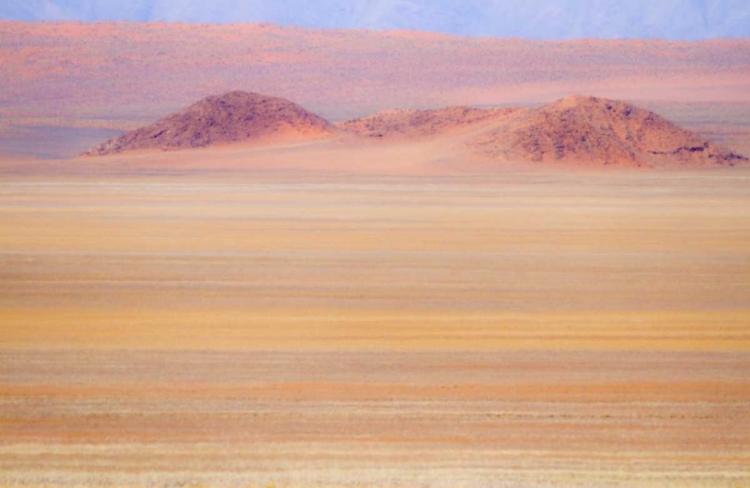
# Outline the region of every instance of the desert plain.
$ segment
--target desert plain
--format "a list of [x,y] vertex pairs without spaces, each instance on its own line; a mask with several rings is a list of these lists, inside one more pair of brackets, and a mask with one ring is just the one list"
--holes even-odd
[[[750,170],[748,166],[655,170],[473,161],[459,151],[474,129],[387,141],[340,137],[257,145],[232,145],[184,151],[152,151],[72,158],[100,141],[217,90],[244,88],[288,96],[336,121],[383,109],[478,105],[540,104],[570,93],[585,92],[632,100],[747,156],[750,151],[750,57],[747,42],[576,41],[549,43],[514,40],[477,40],[420,34],[298,30],[271,26],[214,27],[5,23],[1,35],[7,58],[2,113],[5,154],[0,162],[0,486],[76,486],[385,487],[750,486]],[[99,65],[100,47],[125,46],[112,66]],[[240,63],[236,44],[251,46]]]

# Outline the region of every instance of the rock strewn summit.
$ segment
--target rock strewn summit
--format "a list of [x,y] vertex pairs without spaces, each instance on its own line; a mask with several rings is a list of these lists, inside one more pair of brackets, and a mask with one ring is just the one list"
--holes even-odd
[[571,96],[532,110],[519,112],[470,142],[473,149],[487,158],[590,166],[609,165],[636,167],[684,167],[729,166],[748,161],[745,157],[713,144],[699,135],[684,129],[650,111],[619,101],[582,96]]
[[278,140],[292,140],[325,137],[333,134],[335,130],[328,121],[285,99],[238,91],[233,91],[220,96],[210,96],[177,113],[168,116],[151,125],[134,130],[112,139],[88,151],[85,155],[103,155],[138,150],[176,150],[269,139]]

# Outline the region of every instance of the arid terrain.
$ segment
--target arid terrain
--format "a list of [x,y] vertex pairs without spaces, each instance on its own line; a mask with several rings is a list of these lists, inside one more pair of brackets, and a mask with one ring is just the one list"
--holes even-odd
[[[165,151],[184,151],[198,148],[275,146],[316,141],[325,146],[345,145],[349,150],[369,146],[367,151],[374,151],[371,140],[379,141],[381,146],[408,145],[419,142],[442,147],[441,159],[431,163],[450,162],[476,163],[465,166],[467,170],[494,170],[506,165],[553,164],[561,168],[584,167],[591,169],[609,167],[652,169],[687,169],[744,166],[750,163],[746,156],[715,144],[697,133],[682,128],[653,112],[617,100],[575,95],[532,109],[517,107],[501,109],[483,109],[459,106],[433,110],[390,110],[334,125],[289,100],[241,91],[208,97],[177,113],[169,115],[150,125],[138,128],[106,141],[82,154],[86,157]],[[349,173],[357,173],[361,169],[350,164]]]
[[713,171],[576,175],[540,172],[474,176],[293,176],[259,171],[228,176],[111,174],[94,176],[6,177],[0,186],[0,298],[1,480],[9,486],[65,485],[158,486],[193,483],[214,486],[563,486],[746,486],[750,479],[750,310],[750,196],[747,169]]
[[572,94],[591,95],[635,102],[662,115],[666,106],[691,117],[667,117],[679,123],[687,120],[718,125],[747,137],[748,127],[727,124],[726,112],[747,113],[750,105],[750,41],[746,39],[711,40],[698,42],[669,42],[658,40],[583,40],[542,42],[517,39],[469,38],[423,33],[309,29],[260,24],[215,25],[114,23],[26,23],[0,22],[0,80],[0,154],[69,157],[79,154],[55,137],[61,128],[67,131],[67,140],[80,139],[79,153],[104,139],[102,129],[127,130],[150,123],[207,96],[238,89],[286,98],[335,123],[391,109],[438,109],[449,106],[479,106],[487,108],[547,103]]
[[[0,24],[2,56],[0,191],[0,487],[378,487],[750,487],[750,166],[738,157],[750,155],[750,43],[744,40],[673,43],[658,41],[594,41],[544,42],[460,38],[404,32],[319,31],[262,25]],[[292,100],[241,95],[229,90],[263,93]]]

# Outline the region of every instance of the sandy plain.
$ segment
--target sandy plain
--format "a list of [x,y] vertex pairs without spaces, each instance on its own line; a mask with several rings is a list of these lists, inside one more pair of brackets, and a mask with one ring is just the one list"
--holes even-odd
[[339,141],[280,148],[226,148],[190,153],[158,153],[56,162],[3,162],[0,197],[0,484],[12,486],[267,486],[687,486],[748,486],[750,475],[750,171],[744,169],[665,172],[565,172],[536,168],[471,171],[435,158],[438,148],[417,144],[353,148]]

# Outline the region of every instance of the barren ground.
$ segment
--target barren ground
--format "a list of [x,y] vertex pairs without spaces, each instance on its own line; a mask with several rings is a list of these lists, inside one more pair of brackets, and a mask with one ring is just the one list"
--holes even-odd
[[335,121],[393,108],[534,105],[577,92],[634,101],[718,143],[750,156],[750,57],[747,40],[670,43],[659,41],[577,41],[550,43],[395,33],[314,30],[261,26],[0,23],[0,362],[0,487],[82,486],[394,487],[750,487],[750,168],[689,171],[558,171],[530,165],[478,165],[457,157],[462,136],[383,143],[347,139],[269,147],[227,147],[183,153],[140,153],[102,158],[65,160],[116,133],[154,120],[207,95],[240,89],[287,97]]
[[[366,150],[312,146],[270,150],[235,148],[183,155],[169,153],[108,160],[2,165],[0,205],[0,483],[11,485],[89,485],[144,486],[190,483],[239,486],[541,486],[746,486],[750,481],[750,195],[748,169],[677,172],[555,173],[509,169],[489,174],[376,174],[375,161],[412,161],[415,173],[424,169],[425,148],[402,146]],[[368,168],[364,153],[372,158],[370,170],[346,177],[341,170],[347,156]],[[259,162],[284,163],[293,169],[270,170]],[[212,172],[198,171],[200,161],[216,164]],[[304,160],[316,173],[291,165]]]
[[[287,98],[334,123],[388,109],[437,109],[452,105],[497,107],[540,104],[576,93],[630,101],[661,111],[654,104],[675,103],[683,113],[702,103],[702,111],[737,110],[746,113],[750,97],[750,39],[668,42],[657,40],[584,40],[545,42],[516,39],[480,39],[419,33],[305,29],[267,25],[216,25],[109,23],[0,23],[0,154],[70,157],[69,142],[57,151],[37,133],[42,127],[53,141],[60,129],[69,131],[68,138],[78,140],[79,153],[111,136],[101,136],[101,129],[127,130],[150,123],[207,96],[237,89]],[[727,121],[692,113],[690,118],[725,128]],[[731,130],[748,133],[746,126]]]

